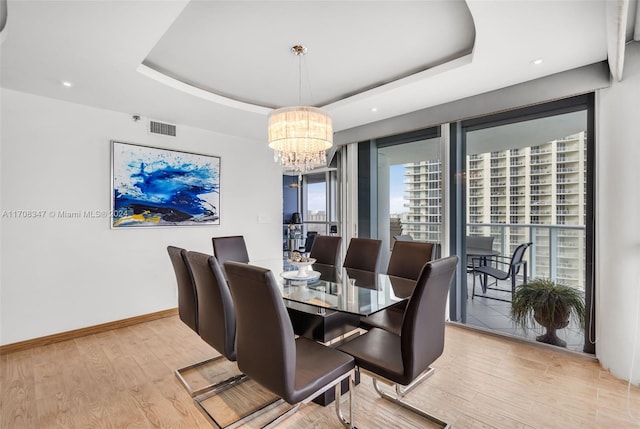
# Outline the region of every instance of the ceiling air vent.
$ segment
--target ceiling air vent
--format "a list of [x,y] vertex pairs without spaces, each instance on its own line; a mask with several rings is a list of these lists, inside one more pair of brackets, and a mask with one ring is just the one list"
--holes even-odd
[[149,120],[149,132],[153,134],[158,134],[170,136],[176,137],[176,125],[169,124],[156,121],[152,120]]

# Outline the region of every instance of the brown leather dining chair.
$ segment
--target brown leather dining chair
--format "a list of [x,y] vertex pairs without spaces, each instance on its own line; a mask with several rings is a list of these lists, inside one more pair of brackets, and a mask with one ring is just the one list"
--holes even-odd
[[315,259],[317,264],[320,264],[339,267],[339,262],[340,248],[342,240],[341,236],[332,236],[316,235],[311,248],[310,249],[309,257]]
[[[243,373],[293,406],[264,427],[271,427],[279,423],[294,413],[300,405],[309,401],[335,385],[335,402],[336,412],[342,424],[346,427],[353,427],[353,416],[354,362],[351,356],[303,337],[296,338],[280,292],[272,272],[264,268],[233,262],[226,262],[225,267],[237,314],[237,350],[238,366]],[[340,406],[341,382],[346,379],[350,379],[349,401],[350,415],[348,420],[343,416]],[[264,411],[259,409],[256,414]]]
[[[408,403],[403,399],[418,383],[433,374],[434,370],[430,366],[442,353],[444,349],[446,300],[458,260],[456,255],[429,262],[424,265],[413,293],[407,305],[400,334],[394,333],[377,328],[373,328],[366,333],[338,347],[338,349],[353,356],[358,369],[372,376],[374,388],[382,398],[389,400],[415,413],[444,428],[451,427],[447,423]],[[393,395],[380,388],[378,381],[396,385],[396,393]]]
[[[177,377],[192,397],[212,389],[227,388],[243,379],[242,375],[233,376],[221,381],[217,381],[196,389],[190,386],[185,377],[187,371],[206,365],[223,357],[231,361],[235,361],[235,349],[234,345],[235,333],[235,317],[229,293],[223,278],[223,286],[219,286],[220,269],[213,257],[170,246],[168,251],[175,268],[179,289],[179,314],[182,320],[182,313],[186,313],[190,316],[195,314],[196,331],[202,339],[222,355],[217,357],[193,364],[175,371]],[[186,279],[193,289],[192,295],[184,291],[190,288]],[[228,299],[224,299],[225,289]],[[194,303],[193,310],[189,307]]]
[[[397,241],[392,250],[387,270],[387,275],[395,277],[417,280],[425,264],[433,259],[437,251],[437,245],[433,243],[414,241]],[[367,330],[375,327],[387,330],[399,334],[402,326],[402,320],[405,310],[408,301],[404,300],[392,306],[360,319],[360,327]]]
[[318,234],[316,231],[308,231],[305,239],[304,246],[299,249],[300,252],[305,254],[309,254],[313,245],[314,241]]
[[434,259],[437,248],[435,243],[416,241],[397,241],[392,250],[387,270],[387,275],[406,278],[417,280],[425,263]]
[[[168,246],[167,249],[174,271],[176,277],[178,293],[178,313],[180,320],[199,335],[197,299],[197,293],[187,261],[187,250],[185,249],[173,246]],[[192,369],[210,363],[211,359],[203,361],[181,368],[175,370],[175,375],[191,396],[198,394],[203,388],[195,389],[190,386],[183,374]],[[204,389],[208,388],[212,385],[208,385],[204,387]]]
[[177,283],[178,297],[178,313],[180,320],[195,332],[198,333],[197,318],[197,299],[195,286],[188,268],[186,258],[187,250],[182,248],[174,246],[168,246],[167,249],[174,271]]
[[[230,290],[219,263],[213,256],[197,252],[189,251],[186,255],[188,265],[196,288],[198,299],[198,323],[200,337],[221,355],[194,366],[199,366],[224,358],[234,363],[237,359],[236,346],[236,314]],[[220,428],[229,428],[238,426],[241,418],[223,427],[204,406],[203,401],[246,380],[247,376],[241,372],[220,381],[214,382],[198,390],[191,396],[195,396],[194,400],[204,414],[208,417]],[[270,401],[266,405],[272,405],[275,401]]]
[[343,264],[343,267],[372,272],[378,272],[381,258],[382,241],[377,239],[363,238],[354,237],[350,241],[348,246]]
[[225,261],[234,261],[248,263],[249,259],[248,253],[245,241],[243,236],[225,236],[223,237],[213,237],[212,240],[214,255],[221,267],[224,266]]

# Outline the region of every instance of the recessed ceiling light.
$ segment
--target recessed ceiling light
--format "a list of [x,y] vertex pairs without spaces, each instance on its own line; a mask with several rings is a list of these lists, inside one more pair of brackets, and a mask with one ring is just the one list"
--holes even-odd
[[375,107],[373,107],[369,110],[371,110],[371,112],[377,112],[377,108]]
[[543,63],[543,59],[542,58],[538,58],[531,61],[532,66],[533,65],[539,65]]
[[71,87],[74,85],[71,82],[67,81],[62,81],[61,84],[66,87]]

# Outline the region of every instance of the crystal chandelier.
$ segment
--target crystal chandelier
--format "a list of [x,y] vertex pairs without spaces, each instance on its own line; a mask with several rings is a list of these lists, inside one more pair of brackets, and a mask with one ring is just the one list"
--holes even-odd
[[[326,165],[326,150],[333,145],[333,130],[331,118],[327,112],[322,109],[308,106],[295,106],[276,109],[269,114],[268,121],[268,137],[269,147],[274,150],[274,160],[286,168],[299,173],[303,173],[319,166]],[[301,67],[301,57],[307,52],[306,48],[300,45],[291,47],[291,52],[300,57],[299,68]],[[300,72],[300,99],[301,97],[301,70]]]

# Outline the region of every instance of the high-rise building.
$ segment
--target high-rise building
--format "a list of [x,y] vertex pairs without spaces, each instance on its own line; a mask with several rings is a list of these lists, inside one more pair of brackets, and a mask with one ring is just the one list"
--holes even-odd
[[[536,146],[470,155],[467,159],[467,235],[491,235],[495,237],[494,247],[507,256],[522,242],[534,241],[534,252],[528,255],[531,276],[551,278],[568,285],[583,289],[585,272],[586,134],[583,132]],[[412,235],[417,240],[439,242],[441,217],[440,160],[405,164],[406,204],[409,212],[402,217],[403,233]]]

